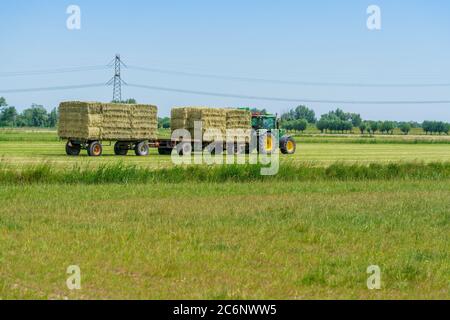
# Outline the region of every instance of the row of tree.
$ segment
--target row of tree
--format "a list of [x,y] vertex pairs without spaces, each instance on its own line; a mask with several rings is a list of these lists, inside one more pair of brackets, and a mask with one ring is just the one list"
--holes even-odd
[[310,109],[305,106],[299,106],[281,115],[281,119],[284,123],[295,120],[306,120],[308,123],[313,124],[317,122],[316,116],[314,110]]
[[49,112],[41,105],[34,104],[29,108],[26,109],[19,113],[14,106],[8,106],[4,98],[0,97],[0,127],[56,127],[58,116],[56,108]]
[[434,121],[425,121],[421,124],[416,122],[377,121],[364,121],[360,114],[345,112],[339,108],[322,115],[318,121],[315,112],[305,106],[299,106],[285,113],[281,116],[282,122],[282,127],[288,130],[304,131],[309,124],[313,124],[323,133],[345,133],[352,132],[356,128],[363,134],[365,133],[374,134],[378,132],[386,134],[393,134],[397,127],[402,133],[407,134],[414,128],[418,128],[422,127],[425,132],[431,134],[435,133],[442,134],[442,133],[449,134],[450,124],[444,122]]
[[450,128],[450,124],[448,123],[443,122],[439,121],[424,121],[422,125],[422,129],[424,130],[426,134],[432,134],[436,133],[439,134],[446,133],[444,134],[449,134]]
[[[450,124],[440,121],[425,121],[421,124],[414,122],[374,121],[365,121],[361,118],[360,114],[345,112],[339,108],[322,115],[318,121],[314,111],[304,106],[299,106],[281,115],[282,127],[288,130],[303,131],[307,129],[309,125],[314,125],[323,133],[341,133],[352,132],[356,127],[362,134],[367,133],[374,134],[378,132],[388,134],[392,134],[397,127],[403,134],[408,134],[412,128],[422,128],[426,134],[449,134],[450,128]],[[4,98],[0,96],[0,127],[56,127],[58,116],[56,107],[50,113],[41,105],[35,104],[19,113],[14,106],[9,106]],[[160,128],[170,128],[170,117],[158,118],[158,123]],[[136,104],[136,99],[129,99],[121,102],[124,103]],[[255,112],[267,113],[266,110],[251,109]]]
[[[394,133],[394,129],[397,128],[396,123],[392,121],[363,121],[358,127],[362,135],[366,132],[373,134],[379,132],[387,134],[392,134]],[[411,129],[410,125],[404,127],[405,130],[404,133],[407,134],[409,133]]]
[[321,116],[320,120],[316,123],[316,127],[322,132],[348,132],[352,131],[354,127],[359,127],[362,123],[362,119],[360,115],[355,113],[351,113],[345,112],[339,108],[334,111],[331,111]]
[[166,117],[162,118],[158,118],[158,126],[159,128],[168,129],[170,128],[170,119],[169,117]]

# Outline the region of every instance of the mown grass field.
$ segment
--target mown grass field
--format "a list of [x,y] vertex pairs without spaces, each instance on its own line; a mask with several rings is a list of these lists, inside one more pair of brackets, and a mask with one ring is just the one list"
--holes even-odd
[[[296,137],[298,148],[296,154],[292,156],[281,156],[281,162],[286,161],[298,163],[313,163],[317,165],[328,165],[337,161],[348,163],[361,162],[365,163],[378,162],[417,161],[429,162],[442,161],[450,161],[450,137],[444,136],[378,136],[370,137],[329,135],[325,136],[313,136],[305,135]],[[88,157],[83,149],[80,157],[67,157],[64,148],[64,141],[59,141],[54,130],[0,130],[0,162],[5,165],[16,167],[39,164],[47,161],[60,168],[69,168],[75,165],[89,165],[93,166],[123,162],[143,167],[158,168],[173,166],[170,156],[159,156],[156,150],[152,150],[151,155],[144,158],[136,157],[132,151],[126,158],[114,156],[113,147],[105,142],[103,157],[95,159]],[[160,136],[167,137],[169,133],[161,130]]]
[[[449,298],[449,233],[450,181],[316,182],[238,183],[209,184],[205,183],[109,185],[36,185],[0,187],[0,294],[1,298],[100,299],[126,298],[175,299],[268,299],[353,298],[383,299],[394,298]],[[79,264],[82,274],[82,290],[71,291],[66,288],[66,267]],[[379,265],[382,272],[382,289],[373,291],[366,288],[366,270],[369,265]]]
[[[279,155],[281,160],[299,163],[313,163],[317,165],[327,165],[337,161],[349,163],[360,162],[370,163],[371,162],[420,161],[428,162],[433,161],[450,161],[450,144],[366,144],[344,143],[301,143],[301,139],[297,139],[298,145],[296,154],[292,156]],[[83,150],[80,157],[69,157],[65,154],[64,143],[54,142],[0,142],[0,162],[15,167],[49,162],[61,168],[67,168],[79,164],[95,166],[101,164],[108,164],[121,162],[154,168],[172,166],[171,156],[159,156],[156,150],[152,150],[150,157],[136,157],[132,151],[127,157],[118,157],[114,155],[112,146],[105,146],[103,157],[94,159],[87,156],[86,151]]]
[[[4,139],[0,138],[0,299],[324,299],[450,299],[450,145],[443,143],[356,143],[352,142],[300,143],[295,157],[282,157],[279,177],[259,179],[252,168],[216,168],[174,169],[169,158],[154,154],[147,158],[112,156],[112,150],[107,148],[107,156],[97,159],[85,157],[69,158],[64,155],[64,145],[54,138],[54,132],[36,132],[33,139],[23,132],[16,132]],[[381,290],[368,290],[366,269],[371,265],[381,267]],[[78,265],[81,270],[81,290],[67,290],[68,265]],[[78,180],[74,165],[84,167],[86,171]],[[139,179],[141,171],[146,174],[146,179]],[[165,167],[166,172],[152,170]]]

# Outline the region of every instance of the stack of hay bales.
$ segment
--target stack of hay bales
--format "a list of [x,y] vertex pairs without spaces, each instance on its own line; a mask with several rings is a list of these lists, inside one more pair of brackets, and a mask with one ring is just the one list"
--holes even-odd
[[245,131],[235,135],[239,141],[244,141],[248,138],[250,138],[246,135],[246,131],[251,129],[251,112],[247,110],[235,109],[227,109],[226,112],[226,125],[227,129],[235,130],[238,129],[242,129]]
[[207,129],[211,132],[217,131],[217,132],[222,134],[225,139],[226,129],[245,129],[243,130],[251,129],[251,112],[246,110],[217,108],[195,107],[180,107],[171,109],[171,130],[184,129],[189,131],[193,139],[194,135],[194,127],[195,121],[200,121],[202,124],[202,135]]
[[201,122],[202,128],[202,136],[206,130],[219,132],[224,135],[226,128],[226,110],[222,109],[215,108],[197,107],[183,107],[181,108],[176,108],[172,109],[171,114],[171,129],[174,130],[181,129],[185,129],[189,131],[193,139],[194,135],[194,128],[195,122]]
[[69,139],[92,140],[117,140],[119,141],[157,139],[157,107],[149,105],[109,104],[94,102],[62,102],[59,108],[59,119],[58,134],[60,138]]

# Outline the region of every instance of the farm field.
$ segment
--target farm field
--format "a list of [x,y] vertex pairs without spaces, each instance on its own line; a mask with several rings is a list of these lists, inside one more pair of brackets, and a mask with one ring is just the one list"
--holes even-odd
[[[383,299],[394,298],[421,299],[448,298],[450,269],[449,227],[450,181],[424,181],[278,182],[268,186],[265,182],[210,184],[206,183],[106,185],[52,185],[0,186],[0,298],[5,299],[21,298],[56,299],[113,299],[117,298],[180,299],[278,299],[351,298]],[[82,290],[70,292],[65,285],[67,266],[76,264],[81,268]],[[382,272],[382,290],[368,290],[366,286],[368,265],[379,265]]]
[[[296,154],[291,156],[280,155],[281,161],[291,161],[299,163],[306,162],[321,165],[326,165],[337,161],[350,163],[357,162],[363,162],[367,163],[374,162],[411,161],[421,161],[425,162],[436,161],[450,161],[450,145],[442,144],[371,144],[339,143],[301,143],[301,139],[297,139],[298,145]],[[0,162],[4,165],[15,167],[26,165],[38,164],[46,162],[51,163],[60,168],[66,168],[80,164],[94,166],[101,164],[107,164],[119,162],[154,168],[172,166],[171,157],[158,155],[156,149],[152,151],[150,157],[136,157],[132,151],[127,157],[118,157],[114,155],[113,146],[106,146],[102,157],[94,159],[87,156],[85,151],[78,157],[68,157],[65,153],[63,143],[55,142],[0,142]]]
[[[359,162],[364,163],[378,162],[383,163],[395,161],[421,161],[425,162],[450,161],[450,137],[446,136],[376,136],[372,137],[347,135],[347,136],[326,135],[326,136],[318,135],[314,136],[296,136],[298,147],[296,154],[292,156],[281,156],[281,162],[286,161],[298,163],[311,163],[321,166],[328,165],[337,161],[347,163]],[[3,166],[18,167],[43,163],[49,163],[59,168],[69,168],[75,165],[80,165],[96,166],[102,164],[110,164],[118,161],[143,167],[155,168],[170,167],[172,164],[170,156],[160,156],[154,148],[149,157],[136,157],[132,151],[127,157],[120,157],[114,156],[113,147],[106,143],[103,157],[95,159],[88,157],[83,149],[80,157],[66,157],[63,141],[58,141],[55,131],[47,130],[0,130],[0,162]],[[160,137],[168,137],[169,133],[165,130],[160,130]]]
[[[175,171],[169,156],[158,156],[155,151],[150,157],[116,157],[108,146],[102,158],[66,157],[63,143],[58,141],[52,131],[36,131],[31,138],[28,132],[16,131],[0,138],[0,299],[306,299],[448,299],[450,295],[450,211],[450,145],[446,143],[405,143],[313,142],[302,143],[302,137],[297,137],[299,151],[293,156],[281,156],[280,178],[274,177],[261,181],[236,168],[221,172],[206,168],[196,171]],[[76,264],[81,268],[82,290],[69,291],[66,286],[66,268]],[[371,264],[381,268],[382,289],[367,290],[367,270]],[[74,166],[96,170],[102,165],[110,165],[110,172],[89,178],[89,172],[80,179],[70,175]],[[140,173],[128,165],[146,170],[147,175],[156,169],[165,168],[170,170],[155,179],[139,180]],[[29,180],[21,180],[11,173],[23,171]],[[364,174],[360,167],[376,163]],[[210,173],[210,183],[201,180]],[[195,180],[190,178],[192,174],[200,174]],[[360,173],[348,176],[354,170]]]

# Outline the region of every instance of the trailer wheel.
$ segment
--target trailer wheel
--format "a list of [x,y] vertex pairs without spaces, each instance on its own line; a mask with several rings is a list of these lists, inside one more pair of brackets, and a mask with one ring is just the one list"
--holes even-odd
[[224,152],[223,147],[223,142],[217,142],[217,143],[209,145],[208,144],[205,148],[204,146],[204,151],[208,152],[212,155],[221,154]]
[[227,154],[230,155],[234,155],[247,154],[247,144],[237,143],[231,143],[226,145],[227,149]]
[[114,146],[114,151],[115,155],[122,156],[126,156],[128,153],[128,145],[125,144],[120,142],[116,142]]
[[294,154],[296,150],[296,144],[295,140],[291,137],[289,136],[285,136],[287,137],[283,137],[280,141],[280,151],[284,154]]
[[92,141],[94,142],[89,143],[87,151],[88,151],[88,155],[91,156],[97,157],[102,155],[102,148],[103,150],[101,143],[97,141]]
[[191,155],[192,153],[192,144],[188,142],[182,142],[177,145],[176,148],[178,155],[182,156],[187,155]]
[[172,151],[172,149],[168,148],[164,148],[160,147],[162,148],[158,148],[158,153],[161,155],[171,155]]
[[135,147],[135,154],[138,156],[147,156],[149,153],[149,146],[147,142],[145,141],[141,142],[139,142]]
[[81,145],[72,143],[73,142],[69,141],[66,144],[65,148],[66,150],[66,154],[70,156],[78,156],[80,153],[81,149]]

